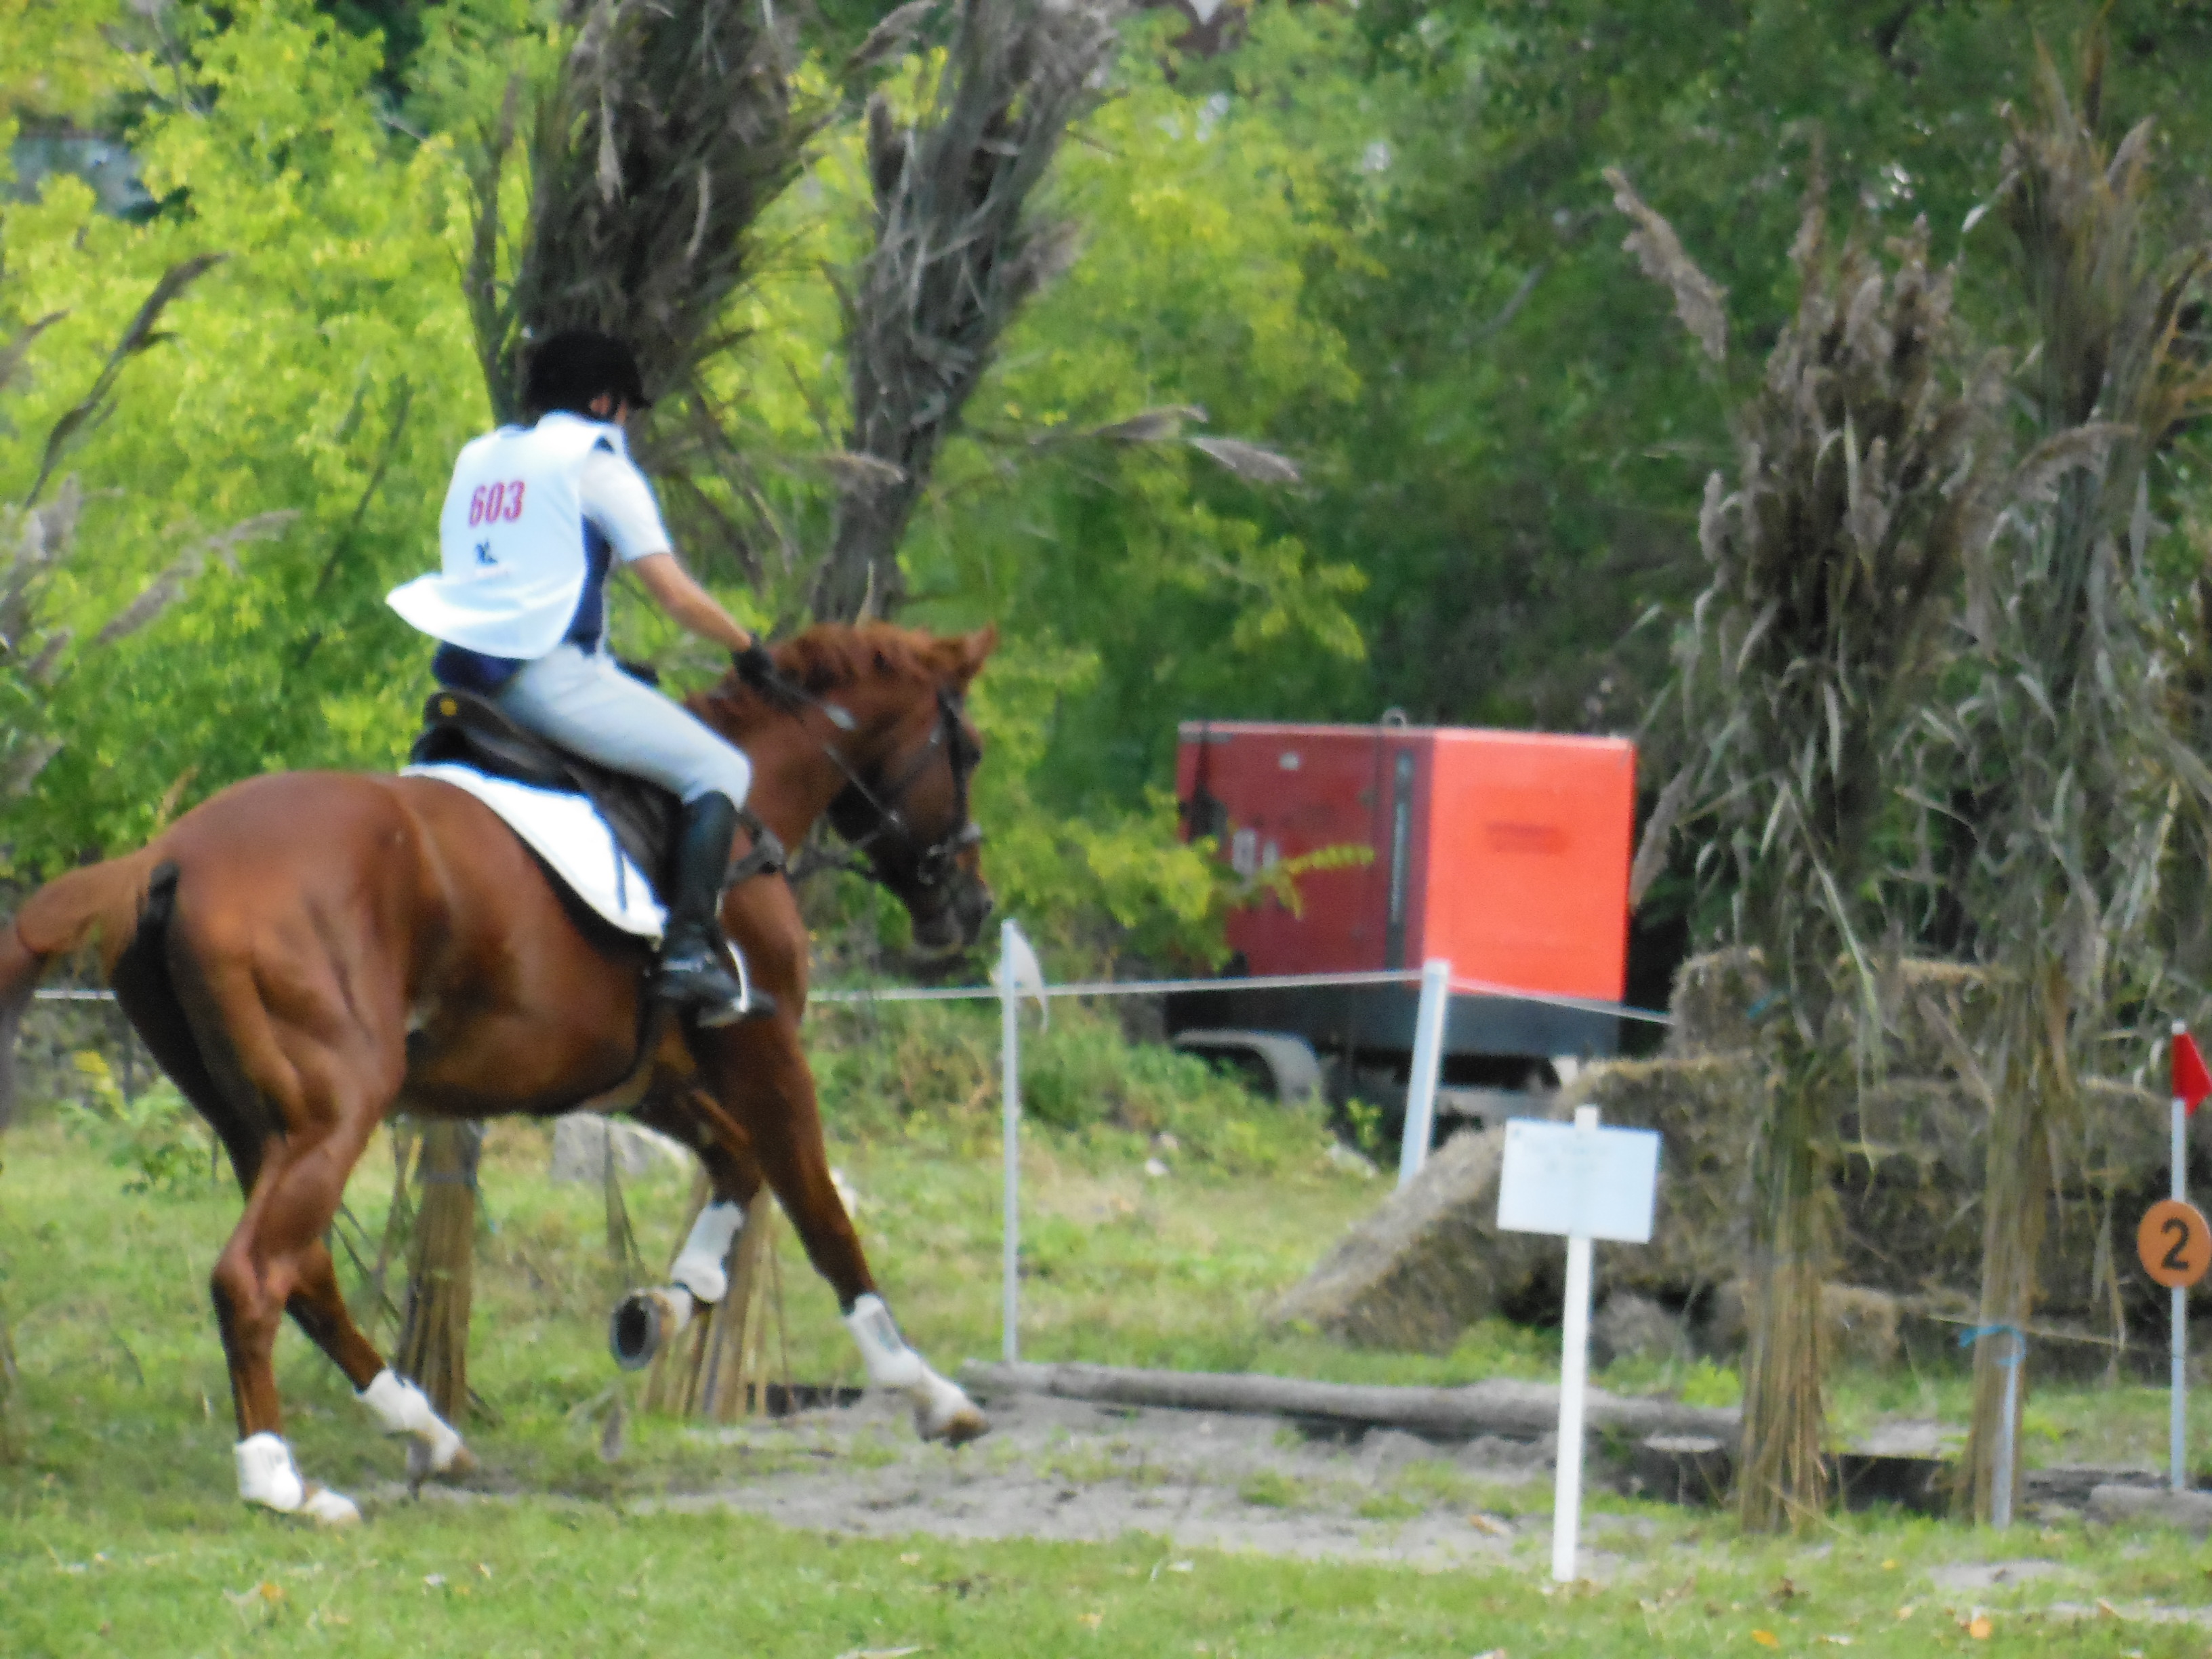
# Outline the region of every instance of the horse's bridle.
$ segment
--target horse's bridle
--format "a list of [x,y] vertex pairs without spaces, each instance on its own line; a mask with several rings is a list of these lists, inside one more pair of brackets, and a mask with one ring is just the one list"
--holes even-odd
[[[981,750],[966,731],[962,699],[942,684],[936,690],[939,716],[927,743],[915,755],[894,783],[873,788],[834,746],[825,743],[823,749],[848,780],[847,787],[830,805],[831,818],[855,856],[848,867],[879,884],[890,887],[867,854],[894,835],[914,852],[914,887],[925,893],[942,886],[951,877],[961,854],[984,838],[970,811],[970,780],[981,758]],[[921,846],[902,809],[906,799],[941,751],[950,768],[957,811],[954,825],[934,841]],[[849,818],[856,809],[872,812],[874,823],[858,834],[848,834],[837,820]],[[842,803],[857,795],[858,807],[840,809]]]

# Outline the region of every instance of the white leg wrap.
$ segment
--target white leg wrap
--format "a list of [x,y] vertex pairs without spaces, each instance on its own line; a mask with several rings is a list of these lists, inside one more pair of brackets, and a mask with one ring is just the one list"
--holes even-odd
[[988,1431],[988,1421],[960,1387],[936,1373],[907,1345],[884,1302],[872,1292],[859,1297],[844,1320],[863,1356],[871,1387],[894,1389],[905,1394],[912,1404],[915,1429],[921,1438],[958,1446]]
[[440,1417],[419,1387],[386,1368],[357,1396],[386,1435],[407,1434],[415,1439],[421,1449],[421,1455],[410,1455],[410,1472],[420,1463],[426,1473],[445,1473],[462,1454],[462,1437]]
[[302,1480],[288,1445],[278,1435],[265,1431],[248,1437],[234,1447],[241,1499],[285,1514],[302,1514],[326,1526],[345,1526],[360,1521],[360,1510],[343,1496]]
[[911,1390],[921,1383],[928,1370],[921,1360],[907,1345],[881,1297],[870,1292],[859,1297],[843,1320],[861,1352],[871,1387]]
[[688,1291],[700,1304],[718,1304],[727,1290],[726,1261],[731,1244],[744,1224],[745,1207],[733,1201],[721,1200],[708,1204],[696,1218],[670,1273],[672,1284]]

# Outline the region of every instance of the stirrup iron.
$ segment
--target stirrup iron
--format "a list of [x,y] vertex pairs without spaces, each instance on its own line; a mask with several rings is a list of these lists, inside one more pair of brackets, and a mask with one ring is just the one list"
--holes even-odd
[[731,943],[724,951],[737,976],[740,995],[733,1001],[709,1006],[698,1011],[697,1022],[702,1028],[718,1028],[746,1019],[773,1017],[777,1009],[774,998],[764,991],[757,991],[751,986],[749,970],[742,951]]

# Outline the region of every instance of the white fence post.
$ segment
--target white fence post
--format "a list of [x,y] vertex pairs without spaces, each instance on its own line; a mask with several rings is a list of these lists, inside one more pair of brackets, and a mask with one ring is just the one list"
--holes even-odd
[[1451,987],[1451,964],[1448,960],[1431,959],[1423,967],[1402,1139],[1398,1185],[1402,1188],[1416,1176],[1425,1161],[1433,1132],[1435,1103]]
[[[1560,1408],[1555,1457],[1555,1500],[1552,1559],[1553,1578],[1559,1583],[1571,1583],[1575,1577],[1583,1468],[1585,1408],[1592,1270],[1592,1239],[1589,1235],[1571,1234],[1568,1237],[1563,1313]],[[1574,1125],[1580,1131],[1595,1130],[1601,1116],[1595,1107],[1577,1108]]]

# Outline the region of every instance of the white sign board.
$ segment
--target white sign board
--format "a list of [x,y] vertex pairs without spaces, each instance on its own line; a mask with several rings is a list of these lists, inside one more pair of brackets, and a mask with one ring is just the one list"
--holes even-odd
[[1507,1123],[1497,1225],[1503,1230],[1639,1243],[1650,1241],[1652,1228],[1660,1138],[1655,1131],[1588,1127],[1520,1118]]

